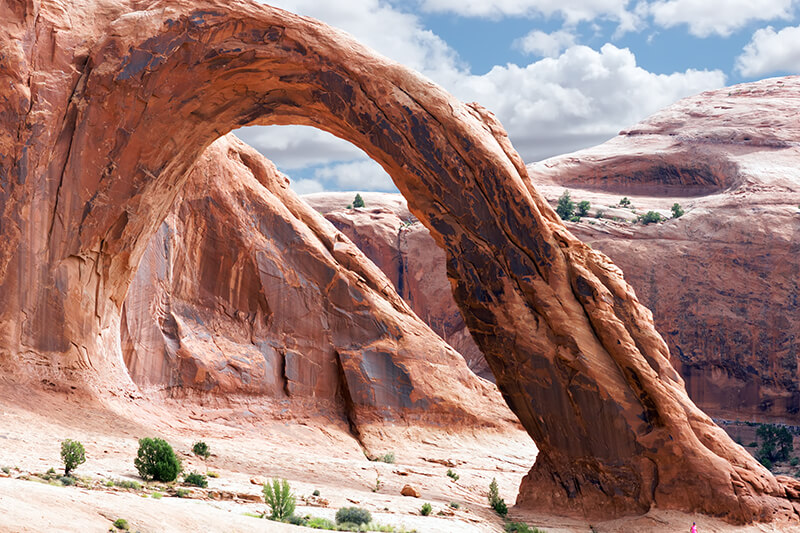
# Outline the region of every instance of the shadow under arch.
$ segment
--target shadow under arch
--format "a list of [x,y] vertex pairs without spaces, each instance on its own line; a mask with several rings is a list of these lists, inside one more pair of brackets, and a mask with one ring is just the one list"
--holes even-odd
[[[105,37],[92,46],[72,95],[68,119],[62,133],[70,138],[49,233],[45,269],[49,278],[71,286],[64,297],[72,303],[54,305],[52,290],[41,308],[62,310],[61,337],[102,335],[106,307],[120,307],[141,254],[201,152],[219,137],[243,125],[300,124],[320,128],[355,144],[384,167],[407,200],[410,208],[448,255],[447,268],[457,302],[473,335],[489,362],[503,396],[538,446],[541,454],[520,489],[519,506],[604,517],[643,512],[654,506],[720,515],[735,523],[795,516],[788,490],[691,403],[681,379],[669,364],[667,347],[654,328],[650,312],[640,304],[619,270],[604,256],[586,247],[568,232],[530,182],[523,163],[497,121],[478,105],[464,105],[424,78],[367,50],[343,33],[312,20],[250,2],[167,0],[123,3],[119,13],[97,12]],[[82,356],[88,369],[102,364],[105,339]],[[67,312],[80,308],[82,317]]]

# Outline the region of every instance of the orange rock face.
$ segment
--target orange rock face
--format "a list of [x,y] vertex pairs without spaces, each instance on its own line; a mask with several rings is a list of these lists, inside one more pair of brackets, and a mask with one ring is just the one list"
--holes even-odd
[[627,195],[640,215],[651,209],[671,217],[670,206],[677,201],[686,212],[681,218],[660,224],[636,225],[589,218],[569,226],[574,233],[608,255],[620,266],[644,303],[653,311],[656,325],[668,343],[673,363],[686,381],[691,398],[705,410],[726,419],[775,418],[796,423],[800,420],[800,379],[797,372],[800,349],[800,322],[793,319],[797,312],[799,268],[798,263],[800,206],[800,126],[792,110],[800,104],[800,77],[784,77],[727,88],[683,100],[601,146],[528,166],[533,178],[553,203],[562,189],[543,184],[552,183],[571,189],[573,199],[589,199],[594,206],[611,214],[632,213],[630,209],[609,209]]
[[522,485],[517,505],[590,515],[612,515],[646,511],[651,505],[709,513],[739,522],[794,516],[791,492],[693,405],[648,312],[610,259],[580,242],[564,227],[528,177],[525,166],[492,115],[476,105],[464,105],[428,81],[356,44],[350,37],[317,22],[262,5],[243,1],[74,2],[2,0],[0,111],[0,218],[3,222],[0,263],[2,309],[0,347],[3,370],[111,391],[132,390],[120,348],[121,309],[136,268],[201,154],[211,143],[239,125],[292,123],[317,126],[355,143],[388,171],[416,215],[447,254],[447,273],[466,323],[489,363],[503,396],[541,450],[536,463]]
[[368,205],[362,209],[343,209],[352,199],[353,194],[328,192],[303,196],[304,200],[319,211],[360,248],[389,278],[398,292],[420,318],[462,355],[473,372],[489,380],[495,380],[484,357],[470,335],[462,316],[453,298],[451,286],[446,274],[446,257],[444,251],[437,247],[430,234],[410,213],[402,196],[380,193],[363,193]]
[[266,158],[231,135],[212,143],[195,165],[177,203],[150,242],[122,309],[122,342],[124,358],[134,381],[145,391],[195,389],[221,395],[259,395],[318,412],[343,413],[358,435],[366,424],[393,421],[504,428],[515,426],[515,419],[494,388],[471,375],[460,356],[412,314],[380,271],[354,246],[288,188],[288,182]]

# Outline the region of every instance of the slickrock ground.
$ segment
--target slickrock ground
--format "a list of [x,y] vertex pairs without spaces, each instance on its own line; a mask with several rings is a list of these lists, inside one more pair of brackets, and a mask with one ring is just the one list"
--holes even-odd
[[522,509],[607,518],[646,512],[652,507],[721,516],[733,523],[798,521],[800,489],[796,481],[773,477],[691,402],[651,316],[609,258],[583,244],[568,231],[527,176],[527,170],[497,120],[479,105],[465,105],[420,76],[371,52],[346,35],[320,23],[252,2],[211,0],[118,1],[0,0],[0,46],[4,51],[0,63],[0,163],[0,219],[3,223],[0,244],[0,370],[13,379],[52,383],[57,390],[77,390],[108,403],[137,396],[125,366],[120,341],[122,306],[140,260],[204,150],[234,127],[258,124],[301,124],[317,126],[354,143],[389,171],[413,212],[445,251],[456,302],[497,380],[498,388],[540,450],[535,464],[521,482],[517,505]]

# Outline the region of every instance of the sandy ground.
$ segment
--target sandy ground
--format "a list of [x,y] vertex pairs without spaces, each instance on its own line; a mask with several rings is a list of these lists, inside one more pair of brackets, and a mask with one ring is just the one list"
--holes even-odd
[[[470,533],[503,531],[503,521],[486,506],[486,492],[491,478],[497,478],[501,495],[510,503],[515,500],[517,487],[535,459],[535,447],[524,432],[500,434],[481,432],[450,434],[445,430],[393,427],[385,428],[384,452],[395,452],[395,464],[368,461],[361,447],[340,420],[271,420],[249,404],[204,407],[184,402],[123,401],[102,407],[81,397],[26,390],[4,384],[0,388],[0,466],[12,467],[10,478],[0,478],[0,532],[79,531],[83,533],[108,531],[115,518],[126,518],[134,532],[181,532],[310,531],[245,515],[263,513],[266,504],[236,500],[211,500],[208,491],[259,496],[262,488],[254,483],[274,477],[288,478],[298,499],[297,513],[333,519],[337,509],[346,505],[368,508],[377,522],[426,533]],[[190,498],[149,497],[154,490],[128,491],[104,486],[94,489],[50,485],[20,478],[60,467],[60,441],[66,438],[79,439],[86,447],[87,461],[74,472],[79,476],[98,480],[98,486],[110,479],[140,480],[133,465],[138,437],[159,436],[167,439],[181,456],[185,471],[216,471],[221,477],[209,479],[209,491],[195,489]],[[694,519],[702,532],[754,531],[791,531],[784,525],[760,525],[747,528],[735,527],[711,518],[655,510],[645,516],[596,523],[554,516],[523,514],[512,508],[509,516],[554,533],[577,531],[619,532],[624,531],[688,531]],[[188,453],[196,440],[208,442],[213,455],[205,462]],[[403,497],[399,491],[408,483],[421,492],[421,498]],[[418,511],[425,501],[433,505],[433,515],[424,518]],[[461,476],[456,483],[445,475],[449,465]],[[324,505],[310,497],[318,489]],[[458,502],[460,509],[452,510],[448,502]]]

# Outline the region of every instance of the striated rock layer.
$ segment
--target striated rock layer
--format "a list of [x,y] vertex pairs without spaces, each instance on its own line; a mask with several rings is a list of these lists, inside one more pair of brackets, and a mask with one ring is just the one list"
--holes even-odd
[[451,286],[446,274],[446,257],[444,251],[437,247],[428,230],[410,213],[402,196],[383,193],[361,193],[366,200],[366,208],[344,209],[356,193],[338,193],[326,192],[306,195],[302,198],[320,212],[359,247],[388,277],[400,295],[411,307],[418,316],[462,355],[472,371],[484,378],[495,381],[483,355],[471,336],[452,294]]
[[314,405],[316,411],[343,412],[358,436],[367,423],[399,421],[482,427],[511,428],[516,420],[494,388],[470,374],[461,357],[418,319],[395,293],[389,281],[359,250],[289,189],[288,182],[265,157],[229,134],[210,145],[193,168],[174,208],[150,241],[122,308],[122,345],[125,362],[135,383],[150,392],[195,389],[221,395],[249,394]]
[[603,145],[528,166],[532,176],[553,203],[565,186],[576,200],[589,199],[597,209],[633,214],[633,210],[608,210],[626,194],[639,214],[655,209],[670,217],[669,207],[677,201],[686,212],[681,218],[645,226],[589,218],[568,227],[577,235],[610,256],[622,269],[642,300],[653,311],[657,327],[669,345],[673,364],[682,373],[692,399],[705,409],[724,418],[771,419],[800,424],[800,323],[797,319],[800,240],[800,126],[795,110],[800,104],[800,77],[784,77],[740,85],[684,99]]
[[0,324],[0,359],[4,372],[27,373],[101,390],[130,388],[120,348],[121,307],[137,266],[200,155],[215,140],[240,125],[293,123],[317,126],[356,144],[388,171],[416,215],[447,254],[447,272],[468,327],[494,373],[503,396],[540,449],[538,460],[521,486],[519,505],[590,515],[611,515],[645,511],[653,505],[719,515],[738,522],[796,516],[791,500],[799,495],[763,468],[692,403],[648,312],[612,262],[571,235],[527,177],[526,168],[493,115],[475,105],[466,106],[420,76],[365,49],[346,35],[314,21],[248,1],[49,1],[0,0],[0,101],[0,221],[0,297],[4,303]]

